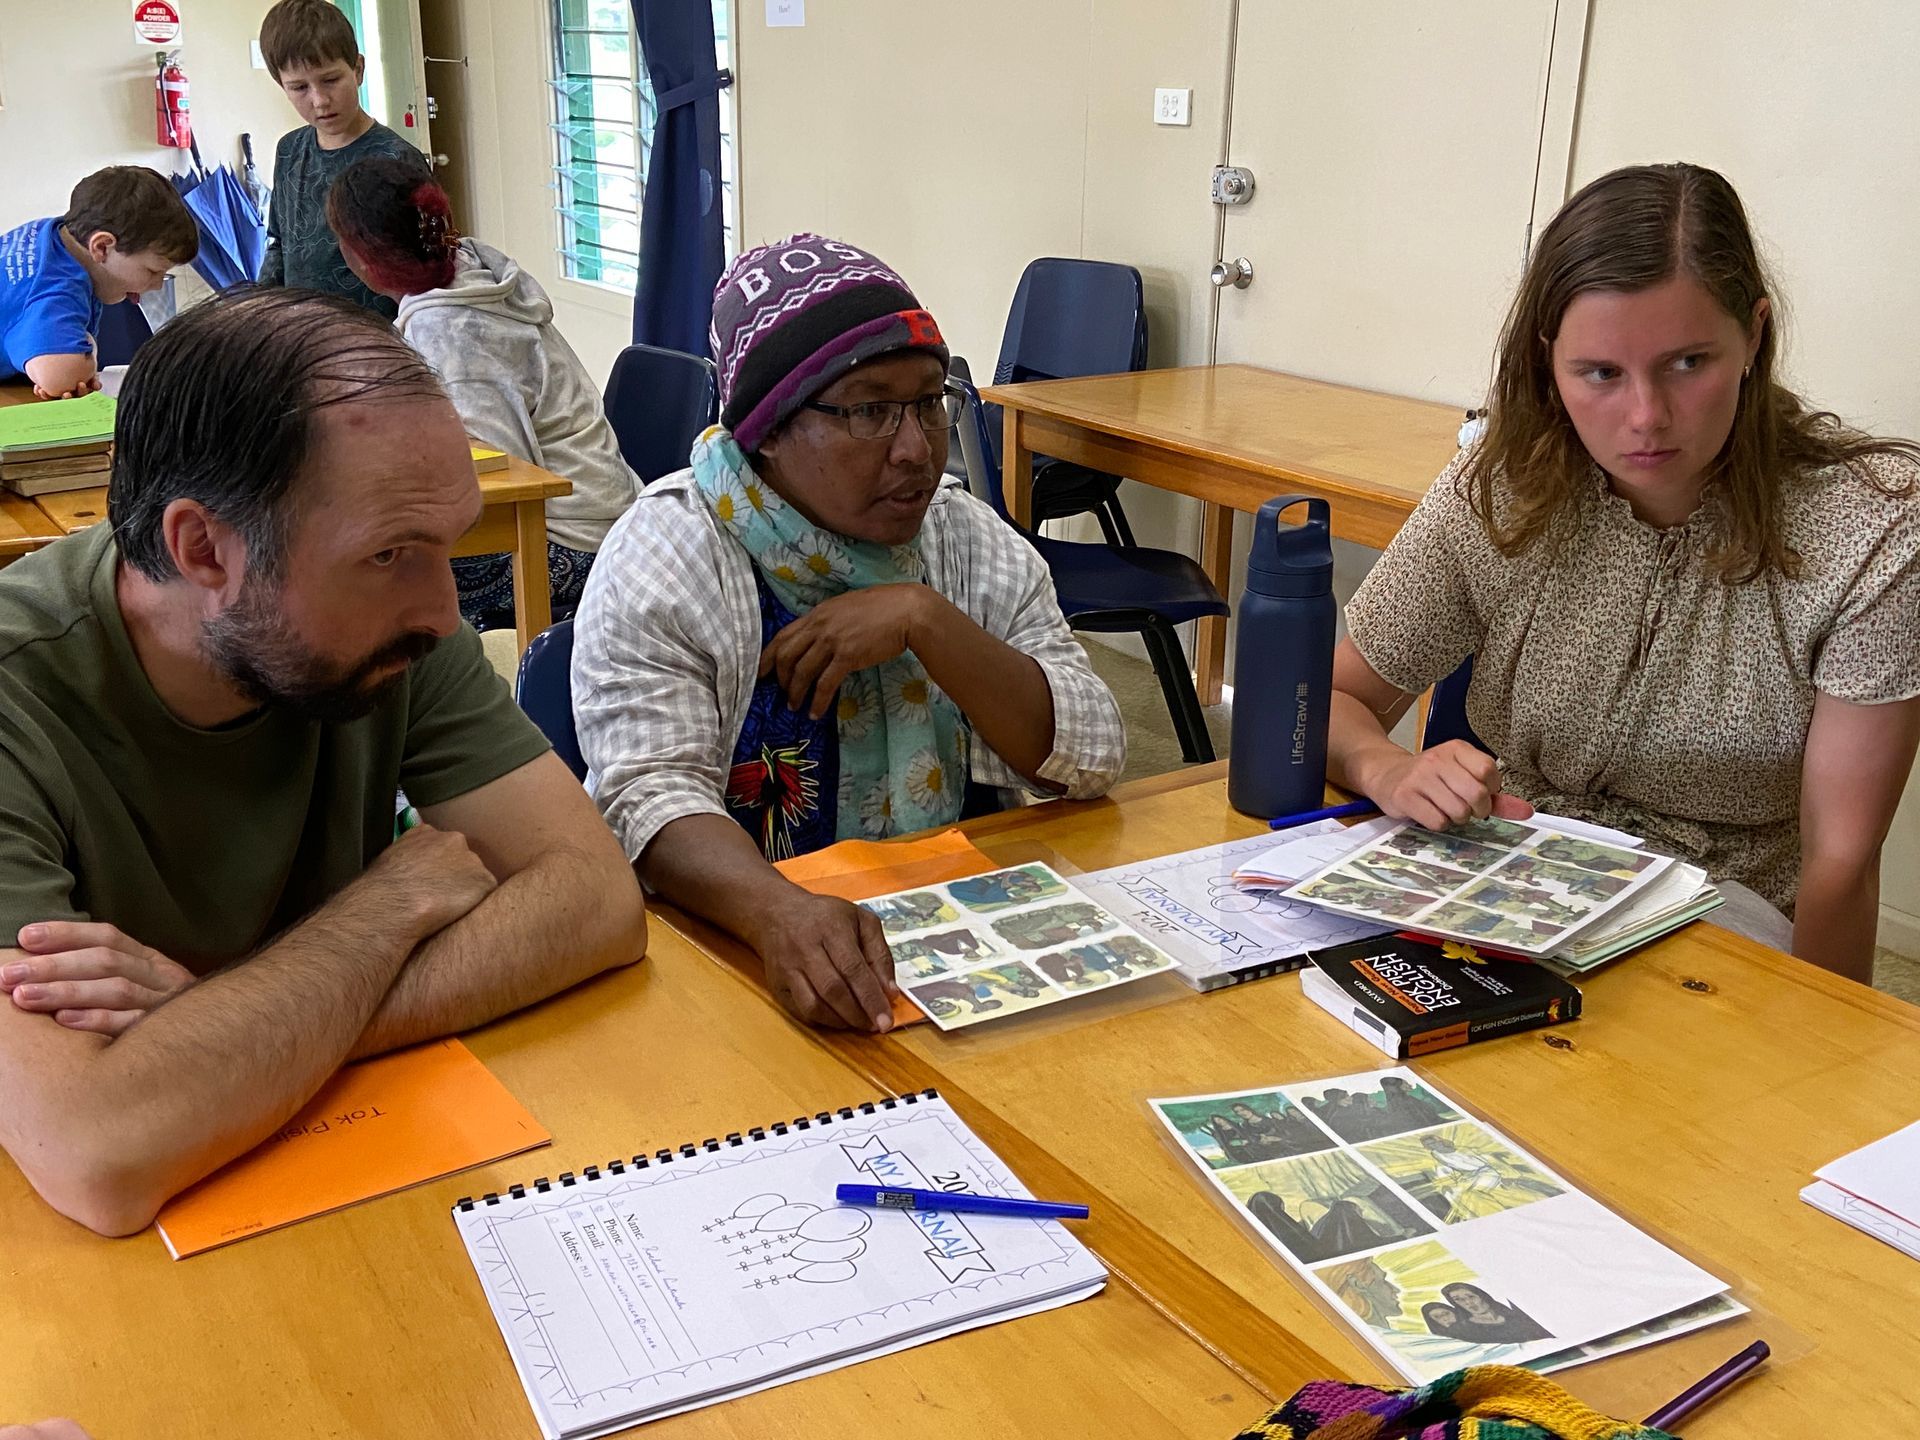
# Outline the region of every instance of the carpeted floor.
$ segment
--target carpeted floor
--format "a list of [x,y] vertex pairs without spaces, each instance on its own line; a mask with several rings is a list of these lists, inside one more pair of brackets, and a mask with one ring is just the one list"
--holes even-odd
[[[1096,641],[1086,646],[1094,668],[1115,695],[1128,730],[1129,752],[1123,779],[1138,779],[1179,768],[1183,762],[1162,691],[1149,663]],[[1875,987],[1911,1003],[1920,1004],[1920,960],[1882,949],[1877,954]],[[482,636],[487,654],[497,671],[511,685],[515,667],[515,643],[512,631],[492,631]],[[1208,725],[1217,757],[1225,759],[1229,751],[1230,708],[1224,704],[1207,710]]]

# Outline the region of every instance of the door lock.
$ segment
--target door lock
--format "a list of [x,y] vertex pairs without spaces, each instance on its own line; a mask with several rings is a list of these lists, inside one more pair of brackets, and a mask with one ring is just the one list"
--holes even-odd
[[1254,276],[1252,262],[1246,256],[1231,260],[1222,260],[1214,264],[1210,272],[1210,281],[1216,288],[1224,288],[1230,285],[1237,289],[1245,289],[1252,283]]
[[1213,171],[1211,196],[1213,203],[1220,205],[1244,205],[1251,199],[1255,186],[1255,180],[1252,172],[1242,167],[1218,166]]

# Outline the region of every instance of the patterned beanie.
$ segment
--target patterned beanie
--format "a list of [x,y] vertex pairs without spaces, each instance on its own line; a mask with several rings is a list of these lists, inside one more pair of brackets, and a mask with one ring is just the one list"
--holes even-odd
[[715,291],[710,342],[718,366],[721,423],[750,454],[787,418],[859,363],[895,351],[920,350],[934,355],[945,369],[950,353],[932,316],[924,310],[902,278],[875,257],[851,245],[808,233],[742,253],[727,269]]

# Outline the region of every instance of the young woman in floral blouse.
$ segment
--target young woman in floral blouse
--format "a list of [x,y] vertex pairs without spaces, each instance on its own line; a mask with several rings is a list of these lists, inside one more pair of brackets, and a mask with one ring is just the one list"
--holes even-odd
[[[1530,263],[1498,348],[1487,436],[1448,467],[1355,596],[1336,663],[1330,771],[1391,814],[1438,826],[1474,815],[1527,816],[1533,806],[1626,829],[1708,868],[1730,901],[1714,918],[1843,974],[1869,979],[1878,909],[1880,853],[1920,736],[1920,450],[1908,441],[1873,439],[1808,406],[1777,380],[1781,323],[1739,199],[1723,176],[1677,163],[1618,170],[1587,185],[1550,222]],[[1473,656],[1467,716],[1498,761],[1459,741],[1409,755],[1386,736],[1413,696]]]

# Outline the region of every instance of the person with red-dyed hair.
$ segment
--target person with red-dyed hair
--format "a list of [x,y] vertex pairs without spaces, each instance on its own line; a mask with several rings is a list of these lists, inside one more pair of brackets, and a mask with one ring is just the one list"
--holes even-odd
[[[548,501],[549,569],[555,619],[567,618],[578,604],[595,554],[611,525],[630,506],[640,483],[621,455],[595,384],[553,321],[553,304],[540,285],[506,254],[456,231],[445,190],[413,166],[387,156],[357,163],[341,173],[328,192],[327,217],[348,266],[371,290],[399,301],[397,328],[437,372],[470,434],[478,441],[538,465],[572,482],[572,493]],[[453,560],[462,614],[480,630],[513,624],[510,557],[502,553]]]

